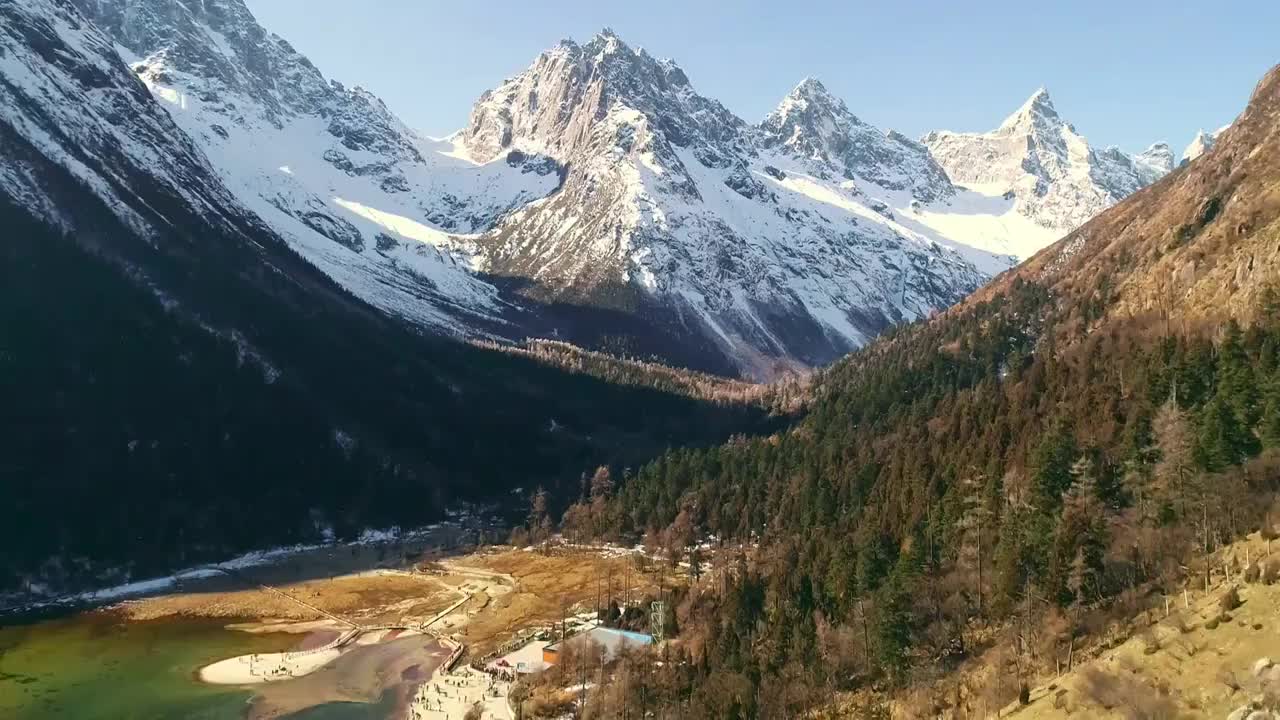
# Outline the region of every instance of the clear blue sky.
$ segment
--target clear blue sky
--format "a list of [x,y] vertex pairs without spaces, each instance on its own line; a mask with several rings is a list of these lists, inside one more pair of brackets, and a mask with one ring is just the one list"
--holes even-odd
[[759,121],[793,85],[806,76],[816,76],[865,120],[915,137],[930,129],[991,130],[1039,86],[1046,85],[1060,113],[1097,146],[1115,144],[1132,151],[1164,139],[1179,153],[1199,127],[1213,129],[1235,118],[1261,74],[1280,60],[1280,1],[1208,2],[1109,0],[986,2],[975,0],[882,3],[781,0],[632,0],[625,2],[578,0],[246,0],[264,26],[289,40],[329,77],[374,91],[411,126],[438,136],[463,126],[475,97],[527,66],[539,52],[567,36],[583,42],[605,25],[613,28],[625,42],[678,61],[700,93],[717,99],[748,121]]

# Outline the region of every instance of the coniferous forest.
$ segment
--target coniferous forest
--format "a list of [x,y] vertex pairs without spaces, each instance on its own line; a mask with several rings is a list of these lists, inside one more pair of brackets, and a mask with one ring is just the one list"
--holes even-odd
[[[682,639],[674,663],[635,662],[589,707],[589,718],[649,713],[684,718],[785,718],[836,710],[863,717],[899,717],[982,716],[1028,697],[1029,689],[1115,638],[1135,633],[1134,619],[1189,588],[1209,589],[1229,572],[1223,547],[1253,531],[1269,542],[1280,519],[1280,237],[1276,131],[1280,124],[1280,67],[1260,81],[1248,106],[1212,152],[1130,197],[935,318],[896,329],[817,374],[805,416],[781,432],[735,437],[722,445],[675,449],[624,474],[617,491],[593,492],[565,513],[562,527],[568,536],[642,539],[707,578],[673,601]],[[1251,567],[1264,583],[1280,579],[1280,561]],[[710,568],[701,558],[708,541],[716,546]]]
[[[0,689],[38,718],[51,711],[168,712],[95,696],[134,662],[98,647],[103,633],[160,618],[195,641],[171,662],[148,633],[137,634],[139,685],[174,683],[242,718],[357,713],[605,720],[793,720],[990,717],[1015,704],[1158,719],[1209,706],[1152,675],[1093,705],[1077,703],[1089,670],[1153,668],[1138,650],[1239,650],[1212,658],[1235,717],[1280,717],[1280,664],[1241,648],[1272,629],[1258,620],[1280,603],[1240,583],[1280,584],[1280,329],[1280,65],[1268,71],[1231,124],[1197,136],[1179,163],[1166,142],[1138,154],[1092,148],[1040,90],[992,133],[930,132],[917,141],[867,125],[816,79],[805,79],[758,125],[695,90],[685,71],[604,31],[583,46],[566,39],[476,101],[465,128],[440,140],[416,133],[371,92],[332,81],[240,2],[0,0],[0,616],[13,619],[127,599],[82,615],[86,634],[12,634],[30,667],[0,668]],[[324,547],[268,554],[259,578],[225,561],[242,553],[304,543]],[[371,529],[419,529],[465,510],[467,526],[386,541]],[[496,515],[513,528],[507,547],[485,546]],[[132,615],[156,591],[175,602]],[[165,575],[198,566],[208,585]],[[98,661],[114,673],[80,682]]]
[[[1002,642],[1015,649],[1011,675],[1028,681],[1043,664],[1061,660],[1076,635],[1137,611],[1152,588],[1174,593],[1204,554],[1260,524],[1280,486],[1280,297],[1268,291],[1260,323],[1245,329],[1233,322],[1195,334],[1149,337],[1119,323],[1080,338],[1063,336],[1064,318],[1042,286],[1016,280],[1011,292],[939,322],[914,325],[825,371],[808,417],[787,431],[709,448],[675,450],[639,468],[600,515],[605,536],[645,536],[683,558],[705,532],[725,549],[719,592],[685,597],[680,610],[688,662],[681,671],[658,672],[637,667],[626,695],[601,696],[601,707],[679,707],[680,717],[792,717],[838,690],[897,687],[936,679],[976,653]],[[988,690],[1013,700],[1018,683]],[[571,526],[591,512],[585,506],[568,514]]]
[[[6,241],[0,249],[0,448],[0,594],[33,583],[53,592],[113,584],[273,545],[320,541],[327,528],[349,538],[367,528],[425,525],[459,502],[508,502],[517,487],[572,495],[580,467],[622,456],[637,464],[675,445],[716,443],[736,432],[766,429],[773,422],[759,402],[724,402],[661,391],[647,378],[616,384],[521,357],[423,336],[321,292],[303,291],[277,275],[263,288],[224,235],[193,230],[209,253],[193,273],[189,257],[150,260],[148,281],[136,281],[106,252],[96,254],[32,221],[21,210],[0,208]],[[161,286],[182,288],[179,296],[166,295]]]

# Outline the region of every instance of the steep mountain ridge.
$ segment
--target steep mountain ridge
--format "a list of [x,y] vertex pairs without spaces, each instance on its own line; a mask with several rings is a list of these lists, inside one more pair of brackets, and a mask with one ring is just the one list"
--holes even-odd
[[1280,283],[1280,162],[1280,65],[1266,74],[1256,87],[1245,110],[1205,154],[1087,224],[981,290],[967,304],[982,302],[1006,291],[1018,279],[1047,284],[1057,292],[1063,303],[1079,303],[1091,293],[1107,308],[1107,320],[1134,320],[1152,330],[1165,330],[1172,317],[1184,325],[1219,322],[1230,316],[1245,322],[1257,316],[1266,289]]
[[1167,145],[1156,144],[1134,159],[1115,147],[1097,151],[1058,113],[1046,89],[1041,88],[993,131],[985,133],[959,133],[939,131],[928,133],[922,140],[955,183],[1014,200],[1017,212],[1049,231],[1056,239],[1173,168]]
[[418,332],[360,301],[311,264],[221,182],[220,172],[120,57],[114,44],[66,0],[0,0],[0,278],[0,423],[6,430],[0,510],[0,608],[51,594],[121,582],[261,547],[359,534],[363,528],[431,522],[453,503],[509,498],[515,484],[576,490],[579,468],[622,450],[638,463],[673,443],[717,441],[761,422],[764,411],[733,402],[713,404],[653,389],[654,379],[624,386]]
[[[945,308],[1059,233],[1016,213],[1023,200],[956,187],[923,144],[864,123],[814,79],[800,83],[759,126],[746,123],[717,102],[696,92],[680,66],[632,48],[607,29],[582,45],[567,40],[539,56],[528,69],[479,98],[466,129],[442,141],[418,136],[372,94],[328,81],[310,61],[259,25],[241,0],[174,3],[164,0],[73,0],[73,4],[114,39],[116,48],[207,160],[224,186],[298,253],[365,302],[432,332],[471,338],[519,340],[537,335],[732,374],[769,378],[783,368],[824,364],[894,325]],[[1098,153],[1100,171],[1128,179],[1115,193],[1130,191],[1159,174],[1163,157]]]
[[327,81],[315,67],[286,42],[261,28],[241,0],[175,3],[164,0],[76,0],[75,5],[113,38],[135,71],[182,129],[205,151],[228,188],[311,262],[375,307],[444,333],[467,335],[497,325],[505,307],[495,289],[474,276],[466,235],[451,236],[445,230],[467,234],[489,227],[502,213],[553,190],[558,181],[554,165],[531,157],[478,165],[449,155],[451,146],[417,137],[372,94]]
[[119,74],[120,61],[112,45],[75,11],[59,3],[38,2],[29,4],[8,0],[2,6],[6,19],[0,54],[0,95],[4,109],[5,148],[13,156],[0,166],[0,189],[61,230],[76,230],[76,224],[44,177],[47,163],[54,162],[109,206],[120,221],[145,240],[157,233],[159,218],[138,203],[146,192],[162,192],[172,199],[189,204],[212,226],[224,228],[243,218],[229,218],[218,204],[230,202],[229,194],[214,177],[206,158],[132,77]]
[[808,78],[795,87],[760,124],[765,148],[780,148],[789,154],[830,164],[842,169],[845,179],[859,178],[887,190],[908,190],[916,201],[929,202],[950,197],[955,191],[943,170],[938,166],[924,146],[896,132],[885,133],[857,118],[843,101],[833,96],[818,79]]
[[529,69],[480,99],[462,141],[479,159],[510,150],[547,153],[569,170],[558,193],[510,215],[481,240],[485,259],[480,267],[494,274],[533,280],[535,297],[605,305],[664,318],[672,333],[708,343],[749,373],[768,374],[776,361],[824,362],[864,342],[887,326],[950,304],[981,282],[983,275],[964,256],[919,233],[897,227],[886,205],[870,202],[855,182],[822,163],[823,179],[785,151],[766,151],[760,132],[694,90],[676,65],[631,48],[607,30],[583,45],[566,42],[541,55]]

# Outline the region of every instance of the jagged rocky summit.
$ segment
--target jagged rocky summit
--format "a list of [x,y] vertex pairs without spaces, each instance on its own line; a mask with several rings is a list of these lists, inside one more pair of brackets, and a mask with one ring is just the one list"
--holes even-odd
[[[426,138],[409,129],[375,95],[327,80],[306,57],[259,25],[241,0],[47,0],[32,6],[2,5],[6,18],[20,11],[88,23],[111,40],[100,52],[128,64],[155,101],[145,109],[100,106],[103,115],[166,112],[161,133],[183,152],[156,151],[137,168],[158,177],[207,174],[209,187],[186,187],[193,196],[219,194],[278,234],[290,248],[365,302],[433,333],[516,340],[535,334],[717,371],[766,377],[786,368],[824,364],[888,328],[944,308],[1103,207],[1156,178],[1169,164],[1157,146],[1134,159],[1116,150],[1092,152],[1039,94],[997,131],[985,136],[930,134],[922,143],[866,123],[815,79],[804,80],[759,124],[748,123],[697,91],[678,65],[629,46],[608,29],[582,44],[565,40],[477,101],[467,127],[447,139]],[[53,112],[57,132],[51,132],[50,157],[74,158],[86,129],[83,113]],[[58,204],[49,192],[23,187],[24,204],[38,211]],[[66,102],[93,105],[105,101],[89,94]],[[38,51],[18,41],[14,56]],[[101,130],[128,144],[127,133]],[[1084,167],[1093,184],[1076,182]]]

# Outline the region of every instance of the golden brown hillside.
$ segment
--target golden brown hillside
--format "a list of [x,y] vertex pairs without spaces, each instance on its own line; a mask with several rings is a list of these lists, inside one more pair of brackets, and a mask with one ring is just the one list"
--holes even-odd
[[[1016,278],[1045,283],[1056,291],[1060,305],[1073,307],[1079,322],[1136,320],[1155,331],[1164,331],[1167,322],[1189,328],[1231,317],[1247,322],[1258,312],[1263,291],[1280,282],[1280,66],[1274,67],[1260,80],[1245,110],[1209,152],[1150,187],[1140,191],[972,295],[962,308],[1006,293]],[[1106,309],[1090,317],[1089,308]]]
[[[1113,648],[1032,690],[1026,707],[1016,702],[1004,708],[998,716],[1020,720],[1041,720],[1073,718],[1244,718],[1257,711],[1269,713],[1280,709],[1280,559],[1280,542],[1267,543],[1257,533],[1222,550],[1216,559],[1224,572],[1214,574],[1209,591],[1193,583],[1187,593],[1169,596],[1168,615],[1159,604],[1130,623],[1131,637]],[[1234,591],[1236,600],[1224,604],[1224,598]],[[1263,713],[1254,720],[1275,716]],[[1229,577],[1224,570],[1234,568]]]

